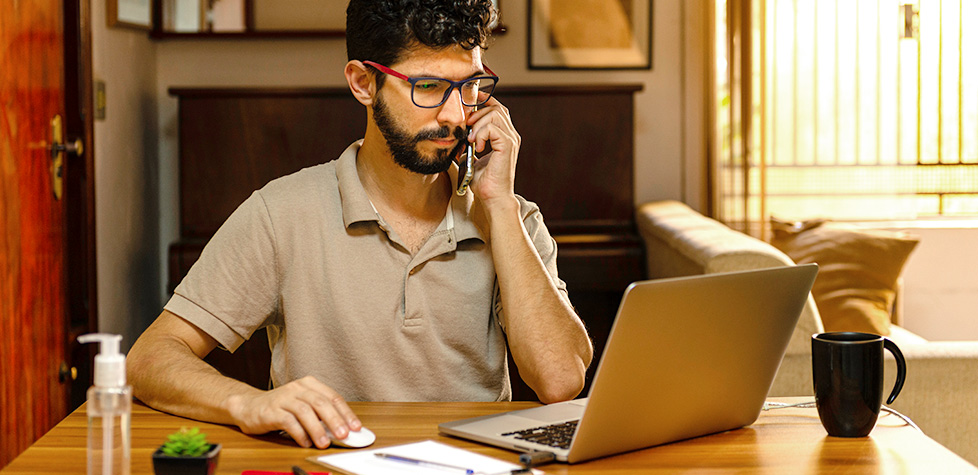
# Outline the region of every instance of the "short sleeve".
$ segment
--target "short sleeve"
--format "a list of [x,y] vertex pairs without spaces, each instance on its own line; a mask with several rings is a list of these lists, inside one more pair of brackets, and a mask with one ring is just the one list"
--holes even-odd
[[275,238],[272,223],[260,191],[256,191],[236,209],[205,246],[200,257],[177,287],[165,308],[196,326],[217,340],[223,348],[233,351],[256,331],[275,318],[280,308],[280,286],[281,274],[277,264]]

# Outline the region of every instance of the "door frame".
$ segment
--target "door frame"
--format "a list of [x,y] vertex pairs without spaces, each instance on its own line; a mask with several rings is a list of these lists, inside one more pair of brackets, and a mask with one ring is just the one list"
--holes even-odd
[[66,136],[82,138],[85,152],[80,157],[69,153],[65,173],[65,249],[66,307],[65,324],[67,368],[77,370],[67,392],[69,412],[85,402],[87,388],[92,382],[91,368],[95,350],[94,345],[81,345],[76,341],[79,335],[98,331],[95,224],[94,119],[91,0],[64,1],[65,118]]

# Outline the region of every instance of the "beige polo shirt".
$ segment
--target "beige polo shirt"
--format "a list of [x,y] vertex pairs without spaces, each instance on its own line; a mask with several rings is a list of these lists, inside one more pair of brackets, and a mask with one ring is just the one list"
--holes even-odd
[[[267,326],[272,356],[271,376],[274,387],[311,374],[349,400],[395,401],[490,401],[511,399],[504,331],[500,323],[501,307],[489,243],[470,217],[474,195],[454,196],[442,222],[416,255],[412,256],[397,235],[374,210],[356,171],[357,141],[336,160],[274,180],[248,197],[215,234],[165,307],[209,334],[231,352],[258,329]],[[556,245],[545,226],[537,206],[520,198],[524,225],[548,270],[566,299],[565,284],[556,277]]]

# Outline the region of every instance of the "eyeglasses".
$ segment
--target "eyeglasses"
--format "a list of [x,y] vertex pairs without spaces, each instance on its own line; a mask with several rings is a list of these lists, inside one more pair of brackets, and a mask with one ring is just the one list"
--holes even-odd
[[377,63],[368,60],[362,62],[384,73],[406,81],[411,84],[411,95],[413,103],[418,107],[427,108],[437,108],[446,102],[453,89],[458,89],[460,93],[462,104],[466,106],[481,106],[489,100],[499,79],[489,68],[485,67],[490,75],[480,76],[458,81],[434,77],[410,77]]

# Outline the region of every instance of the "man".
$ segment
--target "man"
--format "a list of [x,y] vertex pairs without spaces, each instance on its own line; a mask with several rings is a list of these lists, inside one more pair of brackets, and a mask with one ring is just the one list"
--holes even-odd
[[[490,95],[496,79],[483,64],[482,55],[494,14],[490,0],[352,0],[348,6],[346,79],[353,94],[367,109],[367,127],[363,140],[350,146],[339,159],[272,181],[245,201],[215,234],[158,319],[137,340],[128,356],[128,372],[137,398],[156,408],[191,418],[237,425],[245,434],[284,430],[304,447],[330,445],[323,424],[339,438],[363,427],[345,400],[505,400],[511,398],[506,358],[508,345],[522,377],[545,404],[573,398],[580,392],[592,353],[591,343],[556,274],[556,249],[536,206],[513,194],[514,177],[520,141],[506,108]],[[267,326],[272,353],[272,388],[265,392],[223,376],[201,359],[219,345],[232,351],[256,330]],[[456,195],[454,158],[469,142],[486,155],[476,161],[472,187],[462,196]]]

